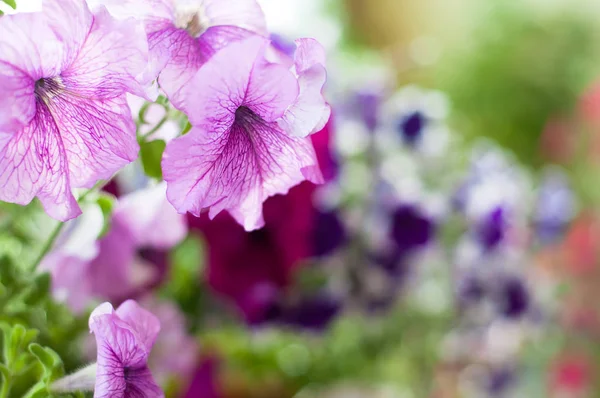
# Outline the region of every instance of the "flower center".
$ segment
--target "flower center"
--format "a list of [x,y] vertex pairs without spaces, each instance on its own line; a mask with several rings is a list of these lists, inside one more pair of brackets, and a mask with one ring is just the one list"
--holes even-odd
[[209,21],[202,6],[199,6],[187,6],[179,7],[176,11],[175,24],[178,28],[186,30],[192,38],[197,38],[209,28]]
[[59,95],[64,88],[64,85],[59,77],[54,77],[52,78],[42,78],[36,81],[34,91],[36,98],[46,102],[56,96]]
[[256,114],[256,113],[246,106],[243,105],[236,109],[235,115],[235,119],[234,123],[240,126],[246,126],[255,122],[263,122],[260,116]]
[[408,144],[415,144],[422,132],[424,128],[427,123],[426,117],[419,111],[415,111],[401,119],[398,124],[398,129],[404,141]]

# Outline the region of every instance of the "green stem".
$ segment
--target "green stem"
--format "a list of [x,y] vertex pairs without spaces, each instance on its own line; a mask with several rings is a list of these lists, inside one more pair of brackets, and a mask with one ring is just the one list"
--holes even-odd
[[0,398],[9,398],[10,391],[11,385],[11,380],[9,379],[5,379],[4,377],[0,376],[0,379],[3,379],[4,381],[0,387]]
[[53,246],[58,236],[63,228],[65,224],[64,222],[59,222],[50,235],[39,254],[33,263],[30,269],[32,273],[36,271],[37,268],[45,256],[46,256]]
[[149,131],[148,132],[141,136],[142,140],[144,141],[159,130],[169,119],[168,116],[168,111],[163,118]]
[[[59,222],[50,235],[40,252],[40,253],[32,264],[30,268],[30,272],[35,272],[37,268],[44,258],[52,248],[55,242],[63,228],[64,228],[65,222]],[[78,204],[82,203],[85,198],[91,193],[102,188],[108,181],[99,181],[95,186],[88,190],[80,196],[78,200],[77,199]]]

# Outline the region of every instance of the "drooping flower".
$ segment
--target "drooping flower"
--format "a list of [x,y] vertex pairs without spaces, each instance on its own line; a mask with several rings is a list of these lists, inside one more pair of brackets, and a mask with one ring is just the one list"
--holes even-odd
[[81,212],[72,192],[72,188],[91,188],[99,179],[108,179],[119,169],[137,157],[138,147],[135,135],[135,126],[126,102],[125,92],[145,96],[145,85],[153,79],[149,75],[143,78],[141,74],[147,66],[147,40],[142,26],[133,20],[116,21],[103,9],[92,15],[83,0],[49,0],[44,2],[43,12],[4,16],[0,21],[0,200],[22,204],[28,203],[37,196],[49,215],[62,221],[76,217]]
[[204,209],[208,209],[211,218],[226,209],[247,231],[263,226],[262,204],[269,196],[285,193],[292,187],[305,180],[320,184],[323,180],[311,141],[303,137],[322,129],[329,118],[330,109],[320,93],[325,81],[324,54],[322,47],[315,40],[299,39],[292,70],[281,64],[268,62],[264,56],[268,43],[264,38],[256,36],[229,45],[212,57],[198,72],[190,83],[187,92],[186,112],[193,127],[188,134],[176,139],[168,144],[163,159],[163,173],[168,185],[167,196],[179,213],[190,212],[198,217]]
[[110,303],[101,304],[91,314],[89,320],[90,331],[94,334],[97,346],[97,368],[94,398],[117,398],[164,397],[163,392],[156,383],[147,364],[148,358],[160,330],[160,322],[153,314],[142,308],[134,300],[129,300],[121,304],[115,311]]
[[93,5],[105,5],[110,12],[119,17],[135,17],[144,20],[149,44],[151,61],[150,74],[159,74],[158,82],[170,100],[176,107],[181,108],[184,102],[183,89],[202,65],[219,49],[234,41],[246,38],[254,34],[267,35],[266,24],[261,8],[255,0],[88,0]]

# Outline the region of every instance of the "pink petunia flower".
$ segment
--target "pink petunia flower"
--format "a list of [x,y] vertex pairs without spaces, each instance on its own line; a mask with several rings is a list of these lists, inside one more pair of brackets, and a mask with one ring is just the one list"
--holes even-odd
[[182,90],[202,65],[219,49],[232,42],[257,34],[267,35],[265,19],[261,9],[256,0],[87,0],[92,6],[100,4],[106,6],[112,14],[118,17],[136,17],[144,20],[148,37],[151,58],[150,75],[159,74],[159,84],[174,105],[180,109],[183,105]]
[[152,78],[143,79],[142,75],[148,64],[147,41],[143,26],[132,20],[115,21],[103,8],[93,15],[82,0],[46,0],[42,12],[5,16],[0,19],[0,200],[26,205],[37,196],[50,216],[62,221],[78,216],[81,211],[72,193],[72,188],[91,188],[98,180],[110,178],[116,171],[136,158],[138,153],[135,128],[125,97],[126,92],[144,96]]
[[178,214],[166,200],[164,183],[120,197],[116,205],[108,233],[98,240],[103,224],[103,218],[100,210],[93,207],[85,211],[81,218],[70,221],[64,233],[59,237],[58,244],[41,263],[40,269],[49,271],[52,275],[53,283],[53,293],[56,298],[66,302],[73,311],[80,312],[85,309],[93,298],[109,299],[114,302],[131,296],[155,278],[154,269],[141,258],[140,253],[142,249],[166,250],[174,246],[186,236],[187,230],[184,216]]
[[97,347],[97,366],[94,398],[155,398],[164,397],[164,393],[156,383],[147,365],[148,358],[160,330],[160,322],[153,314],[143,309],[134,300],[129,300],[121,304],[116,311],[109,302],[102,304],[95,309],[90,316],[89,323],[90,330],[95,336]]
[[269,42],[260,36],[233,43],[218,52],[200,69],[188,86],[185,110],[193,127],[188,134],[174,140],[167,145],[162,164],[168,199],[180,213],[189,212],[197,216],[208,207],[211,219],[225,209],[247,230],[254,230],[263,226],[262,204],[269,196],[285,193],[292,187],[305,180],[322,183],[323,179],[310,139],[301,137],[322,129],[329,117],[331,111],[320,93],[324,82],[324,74],[319,80],[310,75],[304,79],[313,83],[308,85],[301,83],[305,72],[324,71],[323,49],[316,41],[307,39],[298,41],[294,64],[290,69],[285,64],[268,62],[264,56]]

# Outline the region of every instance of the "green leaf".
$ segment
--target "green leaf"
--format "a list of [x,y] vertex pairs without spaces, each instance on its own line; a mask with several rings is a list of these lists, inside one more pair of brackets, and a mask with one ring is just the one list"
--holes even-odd
[[198,235],[191,234],[172,250],[171,255],[172,272],[170,276],[183,280],[190,278],[194,280],[199,279],[203,267],[204,253],[204,244],[202,240]]
[[160,180],[162,180],[162,174],[161,163],[162,157],[166,144],[164,140],[155,140],[148,142],[144,142],[140,144],[140,155],[145,173],[150,177]]
[[111,195],[101,193],[96,202],[100,208],[103,214],[104,220],[104,225],[100,233],[99,238],[100,238],[106,235],[110,229],[112,221],[112,214],[114,210],[115,198]]
[[50,382],[60,377],[64,374],[63,362],[58,354],[50,348],[44,347],[36,343],[31,343],[29,346],[29,352],[37,358],[44,370],[46,382]]
[[16,0],[3,0],[4,2],[5,3],[13,9],[16,9],[17,5],[16,4]]
[[181,133],[182,136],[186,134],[191,130],[192,126],[188,119]]

